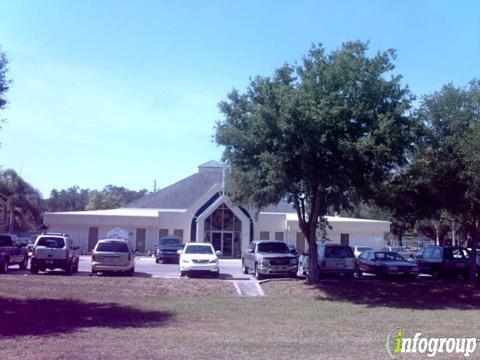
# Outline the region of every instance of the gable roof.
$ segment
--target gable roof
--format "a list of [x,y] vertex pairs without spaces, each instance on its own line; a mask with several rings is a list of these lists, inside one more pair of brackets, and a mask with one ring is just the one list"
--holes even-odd
[[[215,185],[222,184],[223,171],[202,171],[202,169],[211,168],[219,169],[224,168],[222,164],[213,160],[205,163],[199,166],[199,171],[194,174],[171,185],[152,193],[148,194],[142,198],[135,201],[124,206],[124,208],[139,208],[162,209],[188,209],[203,195]],[[291,205],[282,200],[279,204],[269,206],[261,211],[282,213],[291,212],[295,212]]]
[[142,198],[135,201],[124,206],[126,208],[135,208],[178,209],[187,209],[206,192],[216,184],[221,184],[222,180],[222,173],[210,172],[199,172],[153,193],[148,194]]

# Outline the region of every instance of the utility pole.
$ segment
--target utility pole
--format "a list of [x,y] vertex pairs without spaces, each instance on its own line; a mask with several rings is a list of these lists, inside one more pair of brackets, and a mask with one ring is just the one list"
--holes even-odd
[[154,181],[153,192],[156,192],[157,183],[156,182],[156,178]]

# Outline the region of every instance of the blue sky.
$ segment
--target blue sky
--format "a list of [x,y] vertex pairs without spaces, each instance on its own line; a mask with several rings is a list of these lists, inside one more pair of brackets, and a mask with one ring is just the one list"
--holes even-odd
[[330,51],[349,39],[369,41],[372,52],[389,48],[397,49],[396,71],[404,76],[404,81],[417,96],[435,91],[448,82],[463,86],[471,79],[480,77],[480,1],[310,1],[104,1],[72,0],[56,1],[0,0],[0,44],[10,59],[9,76],[14,82],[8,94],[9,106],[2,116],[8,119],[0,133],[0,166],[14,168],[47,198],[52,188],[66,188],[73,185],[94,189],[113,184],[134,189],[152,189],[154,178],[160,188],[195,172],[196,166],[211,159],[220,160],[222,150],[213,143],[214,123],[221,118],[217,105],[232,88],[244,89],[250,76],[271,74],[276,66],[301,59],[312,43],[322,43]]

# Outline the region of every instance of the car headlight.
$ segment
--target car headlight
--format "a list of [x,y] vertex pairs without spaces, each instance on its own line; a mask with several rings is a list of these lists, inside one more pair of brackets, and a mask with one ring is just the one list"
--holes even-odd
[[191,262],[187,259],[182,259],[182,263],[188,263]]
[[261,265],[265,266],[269,265],[269,261],[267,259],[263,258],[259,260],[260,264]]
[[218,259],[213,259],[208,262],[210,263],[217,263],[218,261]]
[[389,269],[387,270],[392,271],[397,271],[400,269],[396,266],[391,266],[387,268]]
[[291,259],[290,262],[291,265],[297,265],[298,264],[298,260],[296,259]]

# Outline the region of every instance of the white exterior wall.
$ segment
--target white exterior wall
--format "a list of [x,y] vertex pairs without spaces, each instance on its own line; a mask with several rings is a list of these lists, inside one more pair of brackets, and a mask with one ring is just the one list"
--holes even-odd
[[[88,246],[88,237],[89,227],[98,227],[99,239],[104,238],[109,230],[118,227],[130,233],[129,239],[136,248],[136,230],[143,227],[146,231],[146,238],[145,251],[153,252],[158,241],[159,229],[168,229],[168,234],[173,235],[175,229],[182,229],[184,242],[190,241],[191,222],[195,212],[192,208],[187,211],[146,211],[144,216],[107,215],[95,215],[91,212],[63,213],[45,213],[45,222],[49,227],[48,231],[68,233],[80,247],[85,252]],[[340,234],[344,233],[349,234],[349,244],[353,246],[358,245],[369,246],[375,249],[380,249],[384,247],[384,237],[389,231],[390,223],[382,221],[375,221],[329,217],[329,223],[332,229],[327,231],[327,237],[334,243],[340,243]],[[275,239],[275,232],[283,232],[285,241],[289,244],[296,245],[296,236],[300,230],[296,218],[296,214],[274,213],[260,213],[255,220],[254,211],[248,210],[252,217],[254,229],[253,239],[260,239],[260,231],[268,231],[270,240]],[[250,221],[240,210],[229,203],[228,199],[222,196],[209,207],[198,219],[196,236],[198,241],[203,241],[203,220],[224,201],[242,221],[242,250],[247,250],[250,240]],[[132,209],[132,214],[141,214],[142,209]],[[204,198],[209,198],[210,194],[206,194]]]
[[284,232],[284,240],[286,239],[287,221],[286,214],[261,213],[258,215],[258,219],[254,219],[254,240],[260,239],[260,232],[265,231],[269,231],[269,240],[275,240],[275,232]]

